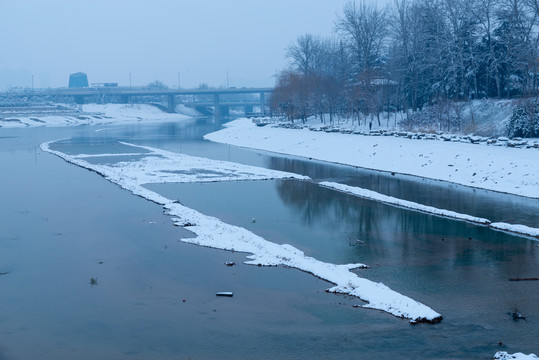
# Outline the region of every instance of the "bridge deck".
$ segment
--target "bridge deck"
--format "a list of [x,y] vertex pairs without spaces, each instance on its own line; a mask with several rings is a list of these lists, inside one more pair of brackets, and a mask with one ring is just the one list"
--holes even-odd
[[0,96],[22,97],[39,96],[95,96],[107,94],[121,96],[141,96],[160,95],[165,96],[188,95],[209,95],[246,94],[260,94],[273,92],[274,88],[239,88],[217,89],[154,89],[127,87],[90,87],[86,88],[67,88],[45,89],[27,90],[19,92],[8,92],[0,93]]

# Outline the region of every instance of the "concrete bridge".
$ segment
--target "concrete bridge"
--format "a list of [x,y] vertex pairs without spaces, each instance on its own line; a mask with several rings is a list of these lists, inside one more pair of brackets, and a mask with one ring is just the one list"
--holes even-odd
[[[189,106],[214,106],[214,116],[218,119],[223,111],[227,112],[230,107],[235,106],[243,106],[246,112],[252,112],[253,106],[260,106],[262,114],[266,112],[266,108],[268,97],[267,95],[273,93],[274,88],[239,88],[217,89],[151,89],[142,87],[138,88],[132,87],[88,87],[84,88],[65,88],[45,89],[27,90],[19,92],[0,93],[0,96],[17,97],[47,96],[52,97],[73,97],[76,103],[82,104],[90,98],[94,98],[111,99],[112,97],[120,99],[120,103],[130,103],[133,97],[156,96],[166,97],[167,109],[170,112],[175,112],[176,104],[183,103]],[[228,95],[237,95],[240,94],[257,94],[259,99],[241,101],[239,100],[227,100],[222,98]],[[176,98],[181,96],[193,96],[188,101]]]

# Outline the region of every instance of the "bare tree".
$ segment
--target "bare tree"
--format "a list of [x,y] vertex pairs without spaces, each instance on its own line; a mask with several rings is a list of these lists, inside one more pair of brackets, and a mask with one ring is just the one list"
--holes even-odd
[[336,28],[338,33],[342,35],[347,42],[351,50],[354,75],[358,75],[365,71],[369,72],[380,64],[382,55],[382,48],[387,35],[387,8],[379,9],[375,6],[369,5],[363,0],[357,6],[355,1],[347,4],[344,8],[342,17],[339,17],[336,22]]
[[294,44],[289,46],[287,50],[286,55],[292,62],[299,72],[305,75],[309,75],[310,73],[314,72],[316,68],[320,66],[322,41],[321,39],[310,34],[305,34],[299,36]]
[[299,118],[304,124],[308,117],[312,114],[312,94],[313,90],[312,80],[304,75],[292,70],[286,70],[279,73],[278,81],[273,93],[272,100],[272,110],[285,113],[289,120],[293,122],[293,120]]

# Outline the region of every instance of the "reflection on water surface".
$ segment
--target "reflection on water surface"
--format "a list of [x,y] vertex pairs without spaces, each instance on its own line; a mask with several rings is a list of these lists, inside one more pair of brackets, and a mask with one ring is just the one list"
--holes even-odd
[[[0,222],[0,271],[10,273],[0,278],[0,333],[0,359],[33,358],[37,356],[79,358],[236,358],[351,359],[360,357],[383,358],[490,358],[498,350],[530,353],[539,351],[536,336],[539,330],[539,289],[534,282],[509,282],[510,276],[533,277],[539,276],[539,243],[462,222],[452,221],[353,197],[301,181],[271,181],[152,185],[147,187],[205,213],[251,230],[271,241],[291,244],[321,260],[338,263],[361,262],[372,266],[357,273],[420,301],[445,315],[441,324],[414,326],[381,312],[353,308],[358,299],[323,293],[329,284],[295,270],[280,268],[258,268],[241,264],[246,255],[196,247],[176,241],[189,234],[175,227],[158,206],[133,196],[92,173],[80,169],[34,149],[42,142],[70,136],[74,139],[59,150],[69,153],[109,154],[127,151],[117,140],[189,154],[295,172],[320,180],[335,181],[368,188],[388,195],[490,219],[537,226],[537,201],[428,181],[246,150],[202,141],[200,136],[217,126],[211,123],[140,125],[96,131],[90,127],[66,129],[35,129],[13,130],[0,144],[0,156],[6,175],[0,179],[4,209],[10,209]],[[529,321],[514,322],[507,313],[516,305]],[[215,299],[215,291],[234,290],[234,299]],[[99,285],[92,289],[88,284],[90,277],[99,277]],[[223,263],[232,259],[237,265],[228,269]],[[115,157],[94,160],[104,162],[120,161]],[[363,244],[351,245],[350,238],[363,240]]]

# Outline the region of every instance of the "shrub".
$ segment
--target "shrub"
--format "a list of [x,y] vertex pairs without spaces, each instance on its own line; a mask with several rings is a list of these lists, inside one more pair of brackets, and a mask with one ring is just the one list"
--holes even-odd
[[529,99],[521,102],[514,110],[508,125],[508,135],[511,137],[539,137],[539,103],[538,99]]

